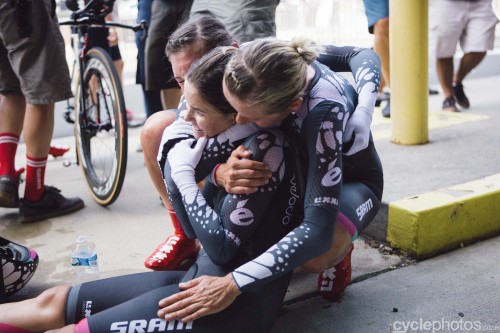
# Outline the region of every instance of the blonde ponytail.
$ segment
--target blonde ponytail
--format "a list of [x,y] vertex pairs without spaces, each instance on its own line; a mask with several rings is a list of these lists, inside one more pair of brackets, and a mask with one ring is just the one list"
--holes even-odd
[[240,100],[245,102],[249,105],[265,105],[268,114],[286,112],[293,100],[303,94],[307,81],[307,68],[318,56],[319,50],[313,42],[305,39],[295,39],[291,42],[279,40],[271,37],[256,40],[242,46],[227,66],[224,76],[224,82],[229,92]]

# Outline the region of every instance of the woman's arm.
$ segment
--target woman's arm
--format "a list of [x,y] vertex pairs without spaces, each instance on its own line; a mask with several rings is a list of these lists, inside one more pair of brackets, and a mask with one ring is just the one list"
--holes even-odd
[[[327,44],[317,60],[336,72],[351,72],[354,78],[357,87],[358,99],[356,110],[347,123],[344,135],[344,142],[348,142],[354,139],[351,148],[345,154],[350,155],[354,154],[368,146],[372,117],[380,83],[380,60],[376,53],[371,49],[348,46],[339,47]],[[249,159],[250,154],[240,147],[232,153],[227,163],[222,164],[216,171],[217,185],[225,187],[226,191],[230,193],[252,193],[260,186],[267,182],[269,175],[265,165]]]
[[380,72],[380,60],[376,53],[371,49],[354,47],[350,46],[340,47],[327,45],[317,60],[327,66],[334,71],[341,72],[351,71],[357,87],[358,101],[355,111],[347,123],[344,133],[344,142],[354,141],[346,155],[352,155],[368,147],[370,132],[370,128],[374,111],[375,103],[378,93],[381,75]]
[[303,222],[260,256],[236,269],[224,277],[203,276],[179,285],[182,292],[161,301],[158,315],[166,320],[181,319],[185,321],[191,321],[206,315],[218,312],[229,306],[240,293],[288,273],[305,262],[325,252],[330,246],[336,221],[342,176],[340,172],[341,168],[342,125],[338,117],[346,117],[345,105],[335,102],[327,102],[318,106],[303,123],[301,136],[305,138],[309,161],[306,197],[305,217]]
[[[220,207],[219,212],[213,209],[196,185],[195,175],[193,169],[188,172],[184,171],[179,176],[178,166],[172,165],[172,177],[178,186],[180,196],[173,198],[174,207],[178,208],[175,202],[181,199],[187,215],[179,214],[179,218],[188,217],[190,225],[205,250],[214,263],[221,265],[225,264],[234,258],[239,252],[242,246],[246,244],[261,221],[264,217],[272,198],[282,179],[282,173],[284,165],[283,144],[283,135],[276,130],[257,133],[245,141],[244,145],[252,152],[255,159],[263,161],[270,165],[273,176],[269,184],[259,192],[248,195],[233,195],[227,194],[213,204]],[[179,146],[172,149],[168,156],[169,162],[175,163],[175,154],[186,154],[186,147]]]
[[348,116],[345,105],[332,101],[324,101],[316,105],[303,122],[300,136],[302,151],[307,153],[308,168],[306,179],[306,188],[304,200],[304,218],[301,224],[262,255],[236,269],[232,274],[240,290],[243,291],[287,273],[311,259],[326,252],[330,248],[333,232],[337,218],[342,179],[342,121],[338,120]]

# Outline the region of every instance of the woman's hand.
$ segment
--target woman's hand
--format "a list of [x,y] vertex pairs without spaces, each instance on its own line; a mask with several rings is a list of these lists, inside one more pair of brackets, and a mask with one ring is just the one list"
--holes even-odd
[[238,288],[231,274],[221,277],[203,276],[178,285],[183,291],[159,301],[160,310],[158,312],[158,316],[168,321],[175,320],[180,320],[185,323],[192,321],[207,315],[216,313],[223,310],[233,303],[237,296],[241,293]]
[[228,193],[237,194],[247,194],[256,192],[259,186],[267,184],[272,175],[267,164],[259,161],[255,161],[250,159],[252,152],[248,150],[243,146],[240,146],[234,150],[226,163],[220,165],[216,172],[217,185],[223,186]]
[[193,138],[189,138],[178,142],[169,152],[167,156],[173,175],[186,170],[195,172],[194,170],[200,159],[207,142],[207,137],[202,137],[197,140]]

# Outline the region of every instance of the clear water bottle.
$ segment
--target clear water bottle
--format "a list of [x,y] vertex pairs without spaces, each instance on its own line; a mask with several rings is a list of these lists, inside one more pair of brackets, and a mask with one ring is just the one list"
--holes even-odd
[[98,265],[98,259],[95,244],[91,242],[87,242],[84,236],[78,236],[74,250],[71,255],[71,264],[74,269],[76,278],[79,283],[99,278],[98,277],[99,270]]

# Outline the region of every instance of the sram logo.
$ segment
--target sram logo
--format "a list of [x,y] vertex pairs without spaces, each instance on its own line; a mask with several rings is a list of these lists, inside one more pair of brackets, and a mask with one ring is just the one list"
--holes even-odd
[[135,333],[158,332],[163,332],[177,330],[190,330],[193,326],[193,322],[183,323],[180,321],[166,321],[162,319],[158,318],[154,318],[149,320],[142,319],[138,320],[117,322],[111,324],[110,332],[115,333]]
[[364,215],[370,211],[373,207],[373,204],[371,199],[368,199],[368,200],[359,206],[356,210],[359,220],[361,221]]

